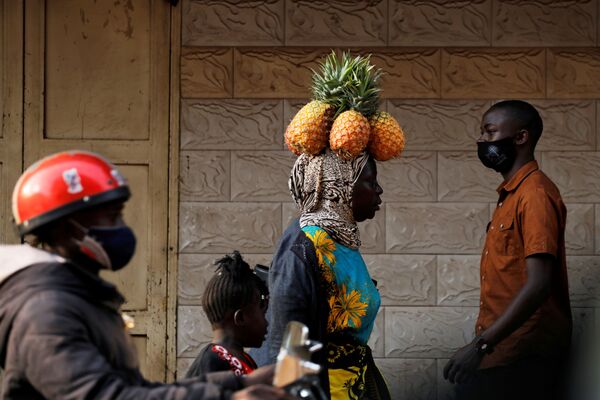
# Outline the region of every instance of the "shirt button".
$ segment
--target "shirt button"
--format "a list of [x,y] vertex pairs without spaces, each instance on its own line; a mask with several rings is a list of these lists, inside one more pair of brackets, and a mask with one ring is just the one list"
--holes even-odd
[[485,275],[482,275],[481,279],[484,280],[485,280]]
[[483,304],[483,301],[480,301],[480,305],[483,306],[484,302]]
[[500,228],[503,228],[505,226],[502,224],[500,224]]
[[492,226],[490,226],[490,229],[493,230],[495,228]]
[[503,203],[504,202],[500,202],[498,205],[498,207],[502,207]]
[[480,325],[479,324],[478,328],[481,332],[482,329],[482,326]]
[[485,254],[486,255],[488,255],[488,251],[486,249]]

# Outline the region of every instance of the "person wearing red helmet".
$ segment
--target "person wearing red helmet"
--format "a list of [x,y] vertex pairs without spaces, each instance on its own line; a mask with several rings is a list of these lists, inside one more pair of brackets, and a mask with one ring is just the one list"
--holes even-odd
[[103,269],[117,270],[126,266],[134,254],[136,242],[134,233],[123,221],[122,210],[131,193],[127,182],[114,165],[96,154],[78,151],[56,153],[39,161],[26,170],[16,184],[12,197],[13,215],[21,236],[32,235],[41,243],[41,248],[24,245],[0,246],[0,365],[4,370],[1,395],[3,399],[230,399],[286,399],[286,395],[280,390],[264,384],[272,381],[273,367],[267,367],[245,377],[237,377],[227,371],[171,384],[150,383],[143,378],[120,309],[124,299],[114,286],[101,278],[98,272]]

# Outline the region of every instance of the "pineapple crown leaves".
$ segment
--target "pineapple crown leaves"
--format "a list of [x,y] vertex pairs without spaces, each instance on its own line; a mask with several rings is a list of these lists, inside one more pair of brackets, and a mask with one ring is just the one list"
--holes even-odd
[[374,65],[370,64],[370,56],[361,56],[351,57],[350,53],[344,52],[340,60],[333,50],[325,59],[321,66],[320,74],[313,70],[313,99],[332,105],[336,110],[335,117],[345,111],[353,109],[368,117],[378,109],[380,88],[378,86],[378,82],[382,74],[381,69],[375,69]]

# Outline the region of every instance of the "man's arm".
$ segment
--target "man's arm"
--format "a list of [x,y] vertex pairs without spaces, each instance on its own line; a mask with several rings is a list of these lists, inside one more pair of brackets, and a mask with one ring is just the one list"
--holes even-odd
[[[536,254],[526,258],[527,280],[525,284],[512,301],[504,313],[487,329],[481,335],[486,343],[495,346],[526,322],[533,314],[547,299],[551,293],[552,275],[557,260],[550,254]],[[456,382],[461,383],[466,381],[479,365],[483,356],[478,354],[474,341],[458,351],[446,365],[444,369],[444,377],[452,383]]]

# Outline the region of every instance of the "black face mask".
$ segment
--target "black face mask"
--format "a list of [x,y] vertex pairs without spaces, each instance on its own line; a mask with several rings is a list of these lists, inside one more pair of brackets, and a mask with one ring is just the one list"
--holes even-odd
[[507,138],[491,142],[477,142],[478,150],[478,156],[480,160],[485,167],[493,169],[497,172],[502,173],[509,171],[516,159],[516,149],[513,136]]

